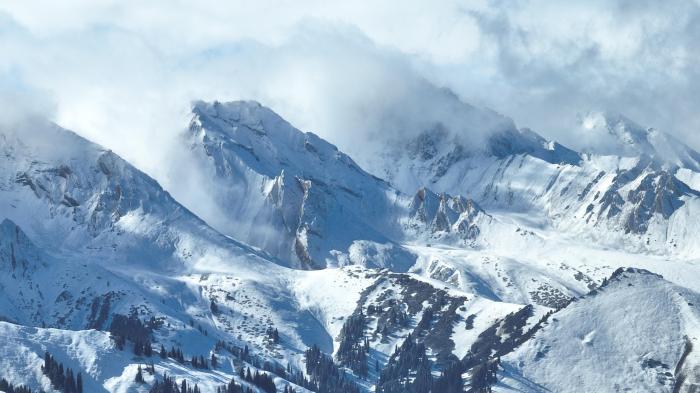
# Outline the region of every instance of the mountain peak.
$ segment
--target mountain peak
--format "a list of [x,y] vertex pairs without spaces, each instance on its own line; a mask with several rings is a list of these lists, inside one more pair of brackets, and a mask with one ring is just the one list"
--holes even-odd
[[513,155],[526,154],[550,163],[575,165],[579,165],[581,158],[578,153],[556,142],[545,139],[540,135],[528,128],[516,129],[508,130],[492,135],[489,141],[488,149],[489,153],[496,157],[501,158]]
[[[343,179],[337,174],[350,168],[351,177],[365,177],[366,173],[348,156],[339,151],[337,147],[313,133],[301,131],[285,120],[271,109],[255,101],[211,102],[198,101],[193,104],[194,117],[190,125],[190,134],[194,137],[193,144],[203,146],[210,156],[220,154],[228,155],[232,152],[257,172],[273,178],[285,170],[290,174],[304,178],[311,178],[334,183]],[[214,161],[221,161],[216,156]]]
[[192,103],[192,112],[201,116],[208,116],[227,119],[244,122],[251,119],[258,119],[263,115],[270,115],[280,118],[273,111],[254,100],[242,100],[226,102],[221,102],[217,101],[209,102],[201,100],[197,100]]
[[223,131],[231,131],[230,128],[238,126],[243,126],[255,132],[260,135],[267,135],[268,132],[280,132],[288,136],[299,131],[272,110],[256,101],[248,100],[239,100],[241,101],[221,102],[217,101],[211,102],[199,101],[195,101],[192,106],[192,112],[198,118],[200,122],[212,125],[217,122],[219,127],[208,127]]
[[581,138],[582,150],[588,153],[610,155],[637,156],[642,155],[652,157],[660,162],[700,171],[700,154],[690,147],[670,134],[651,127],[644,127],[622,114],[608,111],[593,111],[579,117],[579,132],[577,136]]
[[580,117],[579,122],[584,135],[597,139],[605,139],[606,143],[612,144],[626,154],[651,154],[654,149],[649,143],[648,136],[650,131],[644,128],[640,125],[621,114],[613,112],[590,112]]

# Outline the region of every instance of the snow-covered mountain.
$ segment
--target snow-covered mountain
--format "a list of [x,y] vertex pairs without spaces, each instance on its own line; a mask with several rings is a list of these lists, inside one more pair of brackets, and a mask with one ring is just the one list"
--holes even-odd
[[[193,119],[184,138],[201,170],[210,183],[204,183],[212,192],[211,199],[201,211],[202,216],[226,233],[263,249],[296,267],[308,269],[370,262],[374,266],[390,267],[394,270],[406,270],[412,263],[412,257],[399,244],[422,234],[428,236],[450,235],[456,241],[468,242],[477,239],[480,224],[487,216],[475,202],[458,196],[438,195],[419,187],[404,194],[394,189],[387,183],[361,169],[352,159],[332,145],[314,134],[299,131],[272,111],[256,102],[239,101],[228,103],[194,103]],[[183,201],[201,196],[187,192],[193,185],[181,192]],[[193,200],[191,206],[202,205]]]
[[[601,112],[591,112],[579,119],[580,126],[576,136],[583,138],[584,151],[596,154],[612,154],[632,156],[646,155],[654,158],[663,163],[698,171],[700,170],[700,154],[671,135],[662,131],[652,128],[645,128],[620,114]],[[585,145],[591,143],[590,147]]]
[[466,131],[487,128],[486,138],[471,146],[468,138],[440,125],[414,138],[387,144],[370,166],[375,177],[338,149],[314,134],[303,133],[258,102],[196,103],[179,141],[187,153],[173,161],[172,175],[180,177],[170,192],[114,153],[53,124],[28,123],[0,130],[0,361],[0,378],[35,391],[72,391],[65,381],[58,383],[50,361],[81,375],[84,392],[161,392],[170,380],[212,393],[233,381],[224,391],[285,392],[361,392],[554,391],[694,391],[700,382],[696,346],[700,280],[696,257],[700,247],[695,233],[700,183],[692,149],[671,138],[607,116],[601,129],[636,145],[615,156],[591,149],[578,152],[514,125],[507,117],[466,105],[460,106]]
[[[605,149],[593,147],[579,153],[546,139],[527,129],[512,128],[494,133],[485,144],[468,145],[469,140],[455,131],[427,132],[406,141],[387,141],[386,154],[377,157],[371,164],[373,172],[385,178],[399,190],[407,191],[423,184],[436,192],[451,192],[473,199],[488,211],[504,210],[528,215],[532,219],[543,220],[561,231],[612,247],[622,246],[629,251],[661,254],[672,253],[688,257],[697,254],[699,245],[691,228],[696,226],[699,193],[697,159],[700,154],[668,134],[652,129],[646,130],[622,116],[591,114],[582,120],[579,132],[605,134],[591,139],[598,141],[611,138]],[[617,151],[619,155],[610,155],[610,151]]]

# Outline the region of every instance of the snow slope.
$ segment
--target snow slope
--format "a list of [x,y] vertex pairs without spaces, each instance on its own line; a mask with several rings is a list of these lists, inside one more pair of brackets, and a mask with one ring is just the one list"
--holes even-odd
[[[405,194],[398,192],[384,181],[365,172],[352,159],[332,145],[314,134],[299,131],[268,108],[250,100],[225,103],[196,102],[193,106],[193,118],[185,135],[193,161],[198,163],[195,178],[207,180],[185,186],[176,195],[223,232],[257,246],[298,268],[322,268],[372,260],[374,266],[405,270],[410,266],[411,255],[399,246],[404,239],[418,234],[455,233],[458,239],[472,239],[478,236],[478,219],[482,212],[473,202],[463,198],[435,194],[418,187]],[[190,191],[203,185],[210,190],[209,196]],[[368,259],[362,255],[381,256]]]
[[[392,185],[405,192],[413,189],[418,185],[426,185],[435,191],[457,194],[473,199],[488,212],[503,211],[527,215],[533,220],[539,220],[559,231],[582,237],[594,243],[638,253],[672,254],[687,258],[697,254],[698,244],[691,229],[697,225],[697,212],[700,195],[694,179],[698,172],[694,159],[697,153],[671,137],[655,130],[637,134],[632,145],[623,156],[598,155],[594,150],[587,154],[579,154],[540,137],[528,130],[509,130],[508,144],[502,144],[500,149],[463,145],[450,133],[434,134],[427,139],[421,136],[403,143],[388,142],[387,154],[376,158],[372,171],[386,177]],[[628,130],[629,125],[616,125],[615,130]],[[493,135],[491,141],[500,140],[502,133]],[[671,150],[672,154],[649,149]],[[425,154],[412,153],[416,150],[430,152]],[[630,133],[616,133],[621,138]]]
[[551,316],[548,322],[533,338],[512,353],[502,358],[504,379],[497,387],[496,392],[525,389],[536,391],[578,392],[627,391],[672,392],[677,384],[682,385],[680,375],[690,371],[696,379],[698,371],[689,366],[696,364],[698,356],[694,349],[684,357],[686,346],[696,346],[698,337],[699,296],[695,293],[671,284],[660,276],[644,270],[628,269],[617,271],[604,286]]
[[[333,356],[362,391],[375,391],[382,370],[396,366],[395,350],[410,336],[424,345],[434,378],[457,367],[466,391],[479,381],[479,372],[497,363],[497,391],[693,391],[700,378],[700,358],[696,356],[700,278],[697,235],[700,175],[693,161],[694,152],[678,142],[609,115],[591,127],[629,144],[622,156],[603,155],[594,150],[578,153],[525,129],[519,130],[505,117],[469,106],[464,129],[489,128],[486,138],[477,146],[443,126],[394,146],[376,157],[386,181],[371,175],[334,146],[311,133],[303,133],[256,102],[196,103],[183,141],[192,165],[174,174],[193,179],[171,193],[117,155],[55,125],[31,123],[0,131],[0,320],[0,377],[35,388],[50,388],[40,369],[45,349],[72,368],[83,370],[89,391],[144,392],[164,373],[196,383],[207,392],[235,378],[242,365],[259,369],[266,361],[280,391],[295,379],[283,370],[305,371],[304,351],[314,346]],[[107,331],[117,314],[161,321],[151,334],[154,348],[178,346],[188,357],[215,353],[221,362],[215,370],[197,369],[187,362],[133,355],[131,345],[119,351]],[[364,379],[342,357],[364,344],[370,370]],[[153,361],[156,372],[142,386],[133,382],[138,366]],[[244,360],[239,353],[246,346],[252,355]]]

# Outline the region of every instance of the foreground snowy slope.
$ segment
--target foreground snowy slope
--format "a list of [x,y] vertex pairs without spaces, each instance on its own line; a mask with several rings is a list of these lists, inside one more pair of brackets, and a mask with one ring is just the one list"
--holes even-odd
[[501,359],[504,378],[496,387],[496,391],[528,390],[539,391],[577,391],[584,392],[607,391],[647,391],[662,392],[693,391],[698,388],[697,379],[700,372],[700,357],[697,352],[700,295],[665,281],[662,277],[644,270],[620,269],[600,288],[551,316],[546,324],[534,337],[515,351]]
[[[234,348],[248,346],[257,359],[281,360],[303,370],[300,353],[313,344],[330,353],[338,353],[346,339],[344,318],[363,311],[368,314],[366,327],[373,350],[370,360],[383,364],[393,348],[411,332],[429,342],[429,348],[447,359],[463,356],[465,346],[475,339],[475,333],[463,331],[458,325],[470,314],[471,324],[482,330],[507,313],[519,310],[522,306],[494,302],[455,291],[448,292],[405,275],[366,271],[361,267],[308,272],[291,270],[285,278],[280,277],[276,288],[267,285],[273,278],[242,279],[234,274],[201,273],[170,277],[150,273],[148,281],[143,281],[144,272],[134,280],[119,277],[95,264],[83,264],[80,268],[40,253],[18,226],[8,220],[2,223],[2,266],[8,278],[0,283],[9,302],[1,305],[3,314],[14,317],[15,321],[32,326],[50,324],[72,330],[32,328],[3,323],[2,337],[5,343],[0,355],[6,360],[3,376],[16,384],[47,388],[47,379],[40,371],[43,353],[47,351],[66,366],[83,372],[84,386],[92,391],[132,391],[138,366],[155,362],[155,376],[146,379],[150,385],[165,374],[186,380],[210,391],[232,379],[242,384],[235,371],[255,363],[217,344],[224,341]],[[216,353],[219,364],[209,370],[152,355],[130,353],[131,342],[121,351],[115,338],[114,321],[123,314],[135,315],[142,319],[155,318],[158,322],[149,336],[156,351],[159,345],[179,348],[188,356],[202,354],[207,358]],[[272,328],[277,329],[282,340],[273,342],[267,332]],[[31,305],[36,312],[29,317],[21,313]],[[82,326],[112,332],[79,331]],[[425,318],[428,308],[435,317],[435,322]],[[445,301],[454,306],[441,311]],[[294,289],[293,298],[285,289]],[[407,310],[396,305],[409,304]],[[94,291],[109,291],[102,295]]]

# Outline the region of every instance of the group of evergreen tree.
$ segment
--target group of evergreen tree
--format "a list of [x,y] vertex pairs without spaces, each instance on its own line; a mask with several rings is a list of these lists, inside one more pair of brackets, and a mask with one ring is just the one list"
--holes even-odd
[[378,319],[377,328],[377,332],[381,333],[383,337],[386,336],[392,331],[407,326],[410,320],[409,314],[404,309],[401,303],[392,298],[390,302],[390,307],[382,312]]
[[172,346],[170,351],[166,351],[165,347],[161,344],[161,347],[159,352],[159,356],[164,359],[167,358],[171,358],[177,361],[182,364],[186,363],[185,362],[185,358],[183,353],[181,349],[174,346]]
[[151,357],[153,354],[152,344],[149,338],[143,341],[137,339],[134,343],[133,351],[136,356],[142,356]]
[[227,351],[236,357],[246,362],[251,363],[253,360],[250,353],[248,346],[246,345],[242,348],[229,344],[222,340],[218,340],[215,346],[215,350],[218,351],[223,349]]
[[141,365],[139,365],[137,371],[134,381],[138,383],[145,383],[142,370]]
[[239,377],[244,380],[255,385],[261,389],[265,392],[270,393],[276,393],[276,386],[273,378],[269,374],[260,372],[256,369],[254,373],[251,373],[250,368],[244,366],[239,369]]
[[347,379],[344,374],[333,361],[333,359],[321,352],[319,347],[315,345],[305,351],[306,369],[307,373],[311,378],[311,387],[308,389],[321,393],[359,393],[359,388],[352,382]]
[[391,356],[387,364],[380,374],[379,380],[377,384],[377,392],[386,393],[412,392],[415,393],[427,393],[432,391],[434,381],[431,372],[431,363],[427,356],[424,343],[417,343],[410,333],[399,348],[398,346]]
[[497,373],[500,362],[500,358],[495,358],[480,364],[472,368],[471,373],[471,377],[470,392],[489,392],[491,391],[490,387],[497,382]]
[[252,358],[250,353],[249,348],[246,344],[240,353],[239,358],[244,361],[250,363],[252,362]]
[[[137,369],[137,373],[135,377],[134,381],[138,383],[145,383],[145,380],[143,376],[143,370],[140,364]],[[155,368],[153,363],[151,361],[150,365],[146,365],[145,371],[149,372],[152,376],[153,375],[155,374]]]
[[279,333],[277,328],[268,327],[267,331],[266,332],[267,336],[276,344],[279,343]]
[[[162,359],[171,358],[182,364],[186,362],[184,354],[179,347],[171,346],[171,348],[168,352],[162,343],[158,354]],[[193,368],[204,369],[209,369],[209,361],[202,355],[197,356],[193,355],[189,362]],[[216,369],[218,361],[214,353],[211,356],[211,366]]]
[[[265,360],[253,355],[246,344],[243,348],[226,343],[226,342],[220,340],[216,343],[215,351],[226,350],[235,357],[251,365],[256,368],[261,369],[276,374],[281,377],[287,379],[286,375],[288,370],[283,366],[278,363]],[[211,356],[215,358],[215,354]],[[215,367],[213,363],[211,367]]]
[[19,386],[16,386],[7,381],[5,378],[1,378],[0,381],[0,392],[9,393],[32,393],[31,389],[23,385]]
[[429,327],[433,320],[435,316],[435,309],[440,310],[441,305],[431,305],[426,307],[424,311],[421,319],[414,330],[414,332],[420,332],[425,330]]
[[184,378],[179,385],[174,379],[164,374],[162,381],[156,381],[149,391],[149,393],[201,393],[201,392],[196,383],[194,386],[188,385],[187,381]]
[[[237,385],[233,379],[227,384],[216,388],[216,393],[253,393],[253,390],[249,387],[244,388],[244,387],[238,384]],[[295,389],[288,385],[284,387],[283,393],[296,393]]]
[[[281,376],[288,381],[294,384],[305,388],[309,390],[314,390],[318,387],[310,381],[300,370],[296,370],[292,369],[291,364],[288,363],[286,369],[283,373],[278,372],[279,370],[274,371],[276,374]],[[289,390],[294,391],[291,387]]]
[[140,356],[152,356],[151,334],[153,327],[158,325],[157,319],[151,318],[151,323],[143,323],[134,311],[128,316],[117,314],[113,315],[111,324],[109,330],[115,342],[118,349],[123,350],[127,340],[134,344],[133,350],[135,355]]
[[82,376],[79,371],[76,376],[71,368],[64,368],[63,364],[55,360],[55,359],[49,352],[45,352],[44,360],[44,364],[41,369],[43,374],[47,376],[55,389],[65,393],[83,393],[83,385]]
[[210,309],[212,313],[212,314],[217,315],[221,312],[220,311],[217,304],[214,300],[213,297],[210,301]]
[[234,383],[236,382],[232,379],[228,384],[218,387],[217,388],[216,393],[252,393],[252,389],[248,386],[244,391],[244,389],[241,385]]
[[198,356],[193,355],[190,362],[193,368],[204,369],[208,369],[209,367],[208,361],[202,355]]
[[440,376],[434,382],[433,387],[433,391],[447,393],[462,393],[464,390],[464,383],[462,377],[465,370],[462,362],[456,361],[448,364],[442,371]]
[[366,319],[365,315],[361,312],[351,315],[345,322],[341,330],[339,348],[336,354],[336,358],[341,365],[348,367],[361,377],[365,378],[368,374],[368,369],[367,356],[370,347],[367,338],[364,337],[364,331]]
[[[312,363],[317,365],[314,370],[312,377],[315,381],[310,380],[299,370],[293,370],[291,364],[284,366],[276,362],[262,361],[251,353],[247,345],[241,348],[220,340],[216,342],[215,351],[226,350],[235,357],[251,365],[257,369],[261,369],[309,390],[321,392],[357,392],[355,385],[344,379],[344,375],[333,362],[333,358],[326,356],[320,361],[321,351],[317,347],[308,353]],[[255,375],[247,367],[242,367],[239,371],[239,377],[243,380],[257,385]],[[216,355],[212,354],[211,366],[215,368]],[[293,387],[285,387],[287,393],[295,393]],[[223,386],[218,390],[227,393],[228,386]],[[320,362],[325,366],[317,366]],[[268,385],[272,392],[272,384]],[[307,360],[307,370],[311,369],[308,365]],[[264,372],[259,375],[267,376]],[[270,330],[274,335],[274,328]],[[325,372],[320,370],[334,370]],[[333,388],[339,386],[340,390]]]

